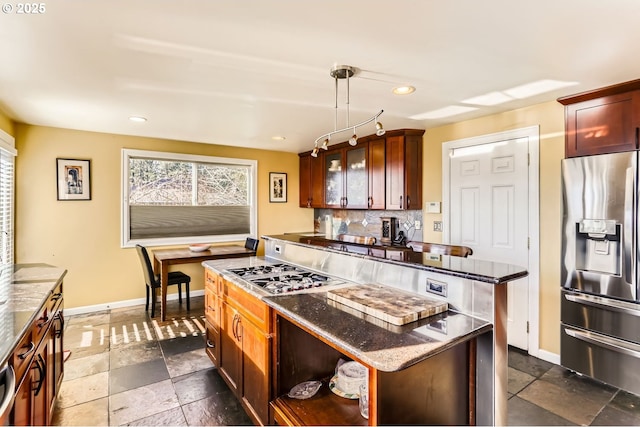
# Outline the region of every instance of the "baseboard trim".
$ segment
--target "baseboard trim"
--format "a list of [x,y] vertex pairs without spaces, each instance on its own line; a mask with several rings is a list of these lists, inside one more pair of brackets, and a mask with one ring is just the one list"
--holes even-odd
[[[145,304],[145,298],[137,298],[135,299],[125,300],[93,305],[70,308],[65,308],[63,313],[67,316],[71,316],[90,313],[112,309],[141,305]],[[190,291],[190,296],[193,297],[204,295],[204,290],[197,290],[193,291]],[[177,293],[173,293],[166,296],[168,301],[179,299]],[[155,307],[159,310],[159,304]]]
[[557,365],[560,365],[560,355],[555,353],[540,349],[536,357],[538,357],[538,358]]

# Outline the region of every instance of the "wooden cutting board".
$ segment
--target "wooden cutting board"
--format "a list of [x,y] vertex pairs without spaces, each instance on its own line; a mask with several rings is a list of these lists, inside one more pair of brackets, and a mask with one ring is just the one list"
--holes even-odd
[[327,296],[329,300],[335,301],[395,325],[403,325],[427,317],[448,311],[448,302],[437,301],[414,293],[380,285],[362,284],[328,291]]

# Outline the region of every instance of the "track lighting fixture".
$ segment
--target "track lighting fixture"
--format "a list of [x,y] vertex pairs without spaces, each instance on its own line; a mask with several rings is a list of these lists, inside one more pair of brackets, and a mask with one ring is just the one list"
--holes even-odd
[[357,139],[356,130],[354,127],[353,132],[353,134],[351,138],[349,139],[349,143],[352,147],[353,146],[357,145]]
[[[322,135],[315,140],[315,145],[311,155],[317,158],[318,150],[318,143],[324,139],[321,149],[327,150],[330,139],[332,135],[344,132],[349,130],[353,130],[353,134],[348,143],[353,146],[357,145],[357,140],[356,129],[371,122],[375,122],[376,131],[376,135],[380,136],[384,135],[385,131],[378,119],[384,110],[380,110],[377,114],[362,122],[355,125],[349,125],[349,78],[355,75],[358,70],[354,67],[346,65],[335,65],[330,71],[330,75],[335,79],[335,110],[334,131]],[[346,127],[342,129],[337,129],[338,103],[338,79],[346,79]]]

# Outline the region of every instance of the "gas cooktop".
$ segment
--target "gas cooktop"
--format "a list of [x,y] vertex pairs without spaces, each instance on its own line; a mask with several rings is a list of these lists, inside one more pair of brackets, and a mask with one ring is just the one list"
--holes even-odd
[[245,280],[264,289],[269,292],[275,294],[298,291],[323,286],[329,284],[337,284],[336,280],[318,273],[295,266],[287,264],[276,264],[274,265],[268,265],[242,268],[232,269],[228,270]]

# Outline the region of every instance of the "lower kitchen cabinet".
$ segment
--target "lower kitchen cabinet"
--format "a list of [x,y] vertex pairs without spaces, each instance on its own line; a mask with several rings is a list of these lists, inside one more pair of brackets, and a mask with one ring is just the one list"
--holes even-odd
[[269,418],[269,368],[270,336],[227,303],[222,302],[222,311],[221,354],[219,372],[240,400],[254,422],[265,425]]
[[216,367],[220,367],[220,351],[221,347],[220,338],[220,314],[221,310],[219,292],[219,281],[223,279],[218,275],[207,269],[205,272],[205,326],[206,334],[205,338],[206,352]]
[[18,345],[11,358],[10,362],[16,372],[16,387],[15,399],[11,417],[11,424],[16,426],[45,425],[50,425],[57,395],[59,391],[63,376],[64,355],[63,350],[63,335],[64,323],[62,311],[62,284],[59,284],[50,297]]
[[255,424],[266,425],[269,420],[271,346],[270,323],[270,311],[266,304],[210,270],[205,271],[206,351],[227,384],[241,402],[243,407]]

